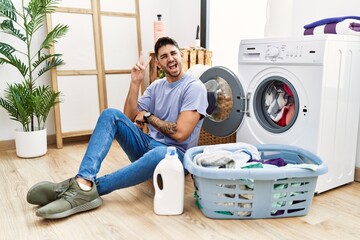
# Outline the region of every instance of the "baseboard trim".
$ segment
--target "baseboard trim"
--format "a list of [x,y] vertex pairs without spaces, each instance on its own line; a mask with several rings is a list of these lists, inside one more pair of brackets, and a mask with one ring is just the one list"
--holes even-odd
[[15,144],[14,140],[8,140],[4,141],[0,141],[0,151],[11,150],[11,149],[15,149]]
[[[0,151],[10,150],[15,149],[15,141],[13,140],[6,140],[4,141],[0,141]],[[47,140],[48,145],[52,145],[56,143],[56,139],[55,135],[48,135]]]
[[[0,141],[0,151],[11,150],[15,149],[15,141],[13,140],[3,140],[5,141]],[[64,143],[77,142],[83,141],[87,141],[89,140],[91,135],[82,135],[84,136],[71,137],[64,139]],[[55,145],[56,143],[56,136],[54,135],[48,135],[47,140],[48,145]]]
[[355,170],[355,181],[360,182],[360,167],[356,167]]
[[[0,151],[10,150],[15,149],[15,140],[8,140],[4,141],[0,141]],[[48,135],[48,137],[47,139],[48,145],[51,145],[56,143],[56,140],[55,135]]]

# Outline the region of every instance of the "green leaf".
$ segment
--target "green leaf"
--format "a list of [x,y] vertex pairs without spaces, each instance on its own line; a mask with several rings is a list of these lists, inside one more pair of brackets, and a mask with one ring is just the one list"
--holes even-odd
[[48,115],[51,109],[54,105],[59,103],[61,101],[59,98],[60,92],[56,92],[52,90],[49,86],[40,86],[35,88],[32,97],[32,101],[34,104],[34,114],[36,117],[38,121],[38,126],[43,127],[46,121]]
[[28,68],[27,65],[15,56],[13,55],[4,56],[7,58],[4,58],[0,57],[0,64],[5,64],[3,63],[9,64],[17,68],[21,75],[25,78],[28,72]]
[[28,5],[27,11],[30,17],[30,21],[29,21],[26,29],[29,35],[33,35],[33,33],[37,31],[40,27],[42,27],[47,13],[53,13],[56,9],[57,5],[59,2],[59,0],[31,0]]
[[31,17],[34,18],[35,18],[40,15],[44,15],[48,13],[52,13],[56,11],[57,5],[59,4],[60,0],[31,0],[28,5],[28,11]]
[[1,54],[7,57],[12,56],[12,55],[16,50],[15,48],[10,45],[6,43],[0,42],[0,54]]
[[59,24],[55,26],[53,30],[49,32],[42,44],[42,48],[48,49],[53,46],[53,44],[57,42],[57,38],[58,39],[62,37],[68,32],[69,28],[67,25],[63,25]]
[[38,76],[40,76],[46,72],[53,68],[64,64],[63,60],[60,58],[58,57],[54,57],[52,58],[48,61],[46,61],[46,65],[38,72]]
[[15,28],[13,24],[13,21],[9,20],[4,20],[0,25],[0,27],[3,31],[5,33],[16,37],[24,42],[26,42],[26,36],[23,35],[20,30]]
[[28,88],[25,82],[22,83],[8,84],[7,88],[5,91],[5,97],[0,99],[0,106],[7,110],[11,120],[17,121],[21,123],[25,131],[29,131],[29,125],[31,121],[32,115],[33,109],[32,111],[31,97],[31,93]]
[[3,63],[9,64],[17,68],[21,75],[25,78],[28,72],[28,68],[26,64],[24,63],[19,59],[15,56],[10,56],[7,58],[0,58],[0,64],[5,64]]
[[17,20],[16,10],[12,2],[13,1],[7,0],[0,0],[0,17],[4,17],[12,20],[16,22]]
[[40,65],[45,61],[48,59],[55,57],[60,57],[63,55],[61,54],[42,54],[44,55],[40,55],[36,61],[34,61],[32,65],[33,65],[33,69],[34,69]]

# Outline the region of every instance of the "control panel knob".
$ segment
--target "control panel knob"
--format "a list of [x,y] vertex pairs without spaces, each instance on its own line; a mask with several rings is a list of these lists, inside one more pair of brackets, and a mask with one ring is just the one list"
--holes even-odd
[[276,58],[279,54],[280,52],[278,48],[274,47],[270,47],[267,52],[268,52],[268,56],[274,58]]

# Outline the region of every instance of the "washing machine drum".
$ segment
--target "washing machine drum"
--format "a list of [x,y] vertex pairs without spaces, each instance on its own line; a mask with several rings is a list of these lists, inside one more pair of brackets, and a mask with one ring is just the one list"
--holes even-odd
[[226,137],[236,132],[243,120],[246,106],[245,103],[246,99],[244,94],[244,90],[240,82],[235,74],[227,68],[219,66],[211,67],[203,65],[193,65],[187,72],[198,77],[206,86],[208,98],[208,103],[207,114],[202,127],[208,132],[218,137]]

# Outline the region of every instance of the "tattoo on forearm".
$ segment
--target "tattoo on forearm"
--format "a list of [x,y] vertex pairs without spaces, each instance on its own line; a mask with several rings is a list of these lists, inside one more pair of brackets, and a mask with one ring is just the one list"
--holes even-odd
[[170,122],[164,122],[164,125],[159,127],[159,130],[163,133],[167,135],[171,135],[176,133],[176,123]]
[[161,132],[166,135],[169,136],[173,135],[171,134],[176,134],[177,130],[177,124],[174,122],[170,122],[164,121],[160,119],[155,116],[151,116],[150,119],[148,119],[151,124]]

